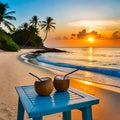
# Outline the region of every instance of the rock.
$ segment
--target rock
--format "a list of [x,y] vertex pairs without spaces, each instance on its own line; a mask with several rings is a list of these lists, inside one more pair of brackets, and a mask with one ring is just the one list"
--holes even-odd
[[39,50],[37,50],[31,53],[42,53],[55,52],[65,52],[67,51],[57,49],[55,48],[49,48],[45,47]]

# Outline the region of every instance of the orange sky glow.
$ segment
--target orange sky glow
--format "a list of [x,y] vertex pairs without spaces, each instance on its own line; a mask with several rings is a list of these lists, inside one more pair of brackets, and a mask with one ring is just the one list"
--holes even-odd
[[[119,28],[120,20],[118,23],[113,21],[108,22],[106,21],[102,22],[105,24],[101,24],[103,23],[99,21],[97,26],[97,22],[91,22],[91,25],[89,21],[87,24],[86,20],[84,23],[82,20],[83,25],[78,25],[80,24],[79,22],[77,27],[77,24],[67,24],[69,25],[65,27],[58,29],[60,28],[56,29],[54,32],[49,33],[49,41],[46,41],[46,44],[50,44],[48,45],[53,46],[57,45],[57,43],[59,43],[58,48],[60,46],[67,47],[65,46],[77,47],[81,46],[82,47],[92,47],[90,46],[97,47],[120,47],[120,33]],[[92,33],[93,32],[96,34],[91,35],[88,34],[90,33]],[[83,32],[83,30],[86,30],[86,33],[84,33]],[[49,42],[53,41],[52,44]],[[93,39],[92,41],[89,39]],[[71,35],[73,34],[74,36]],[[85,35],[87,34],[89,35]],[[81,34],[81,38],[80,36]]]
[[[120,30],[119,32],[120,24],[120,20],[98,20],[94,19],[96,20],[82,20],[65,23],[67,24],[63,26],[62,25],[57,27],[55,31],[50,33],[49,35],[49,39],[51,39],[45,43],[51,45],[49,46],[54,46],[58,44],[59,42],[58,47],[64,46],[63,47],[69,46],[74,47],[76,46],[77,47],[81,46],[82,47],[92,47],[90,46],[97,47],[120,47]],[[88,39],[93,38],[93,40],[92,42]],[[52,44],[49,42],[53,41]]]
[[[48,16],[52,17],[56,23],[56,30],[52,31],[48,34],[47,40],[44,42],[45,46],[54,47],[77,47],[88,47],[92,46],[97,47],[120,47],[120,12],[119,8],[120,4],[120,0],[14,0],[2,0],[2,2],[7,3],[9,4],[10,8],[9,10],[14,10],[16,11],[15,15],[17,19],[13,24],[17,27],[26,22],[28,22],[31,17],[35,15],[38,16],[38,17],[40,21],[44,20]],[[94,38],[93,42],[89,41],[89,37],[93,37]],[[40,35],[43,39],[44,35],[44,34],[40,32]],[[26,7],[28,6],[32,6],[32,10],[31,7]]]

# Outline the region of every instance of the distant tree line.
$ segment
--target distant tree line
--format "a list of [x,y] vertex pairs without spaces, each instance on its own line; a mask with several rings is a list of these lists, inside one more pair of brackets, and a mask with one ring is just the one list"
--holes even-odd
[[[38,17],[37,16],[33,16],[29,21],[29,23],[24,23],[16,29],[15,30],[15,26],[11,23],[8,21],[12,20],[16,20],[17,19],[13,16],[11,15],[15,13],[15,11],[13,11],[7,12],[8,7],[9,8],[7,3],[5,4],[0,2],[0,49],[15,51],[17,51],[22,47],[35,47],[39,48],[40,47],[44,47],[44,42],[46,39],[50,31],[55,29],[55,23],[52,17],[47,17],[45,21],[40,21]],[[40,30],[44,30],[45,34],[44,38],[41,38],[39,35]],[[9,31],[9,33],[7,33],[4,29],[3,31],[2,25],[4,25]]]

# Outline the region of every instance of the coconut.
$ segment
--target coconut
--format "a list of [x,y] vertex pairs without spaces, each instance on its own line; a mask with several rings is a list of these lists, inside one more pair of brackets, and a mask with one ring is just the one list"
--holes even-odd
[[63,91],[67,91],[69,87],[70,81],[68,77],[64,77],[64,76],[57,75],[56,77],[55,75],[54,81],[54,85],[55,89],[59,92]]
[[53,90],[54,86],[53,85],[52,79],[48,77],[43,77],[45,78],[40,78],[40,80],[35,81],[34,84],[34,88],[37,94],[42,96],[46,96],[50,95]]

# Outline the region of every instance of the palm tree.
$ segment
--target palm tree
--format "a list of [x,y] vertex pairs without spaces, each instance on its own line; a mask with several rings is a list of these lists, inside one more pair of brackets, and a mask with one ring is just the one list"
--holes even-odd
[[27,23],[23,23],[22,25],[18,27],[18,30],[24,29],[27,30],[29,29],[29,24]]
[[38,17],[37,16],[33,16],[31,20],[30,19],[30,24],[36,29],[36,33],[38,33],[38,26],[40,26],[40,22]]
[[28,23],[24,23],[23,25],[24,29],[28,29],[29,27]]
[[[8,21],[7,20],[16,20],[16,18],[14,16],[11,16],[11,14],[14,14],[15,13],[15,11],[6,12],[8,7],[9,8],[7,3],[6,4],[4,4],[0,2],[0,26],[1,26],[1,24],[4,24],[10,31],[13,31],[15,28],[14,25]],[[8,19],[6,20],[6,19]]]
[[55,26],[53,26],[57,23],[53,22],[53,18],[52,17],[48,17],[47,16],[46,21],[42,21],[41,28],[42,29],[43,29],[45,33],[45,38],[44,36],[43,43],[46,39],[49,31],[50,33],[50,30],[54,30],[55,28]]

